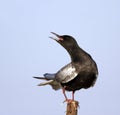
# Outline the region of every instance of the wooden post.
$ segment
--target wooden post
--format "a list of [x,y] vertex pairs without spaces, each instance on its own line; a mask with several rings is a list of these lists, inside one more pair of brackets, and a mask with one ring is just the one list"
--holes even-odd
[[66,115],[77,115],[78,108],[79,104],[78,101],[72,101],[67,103],[67,108]]

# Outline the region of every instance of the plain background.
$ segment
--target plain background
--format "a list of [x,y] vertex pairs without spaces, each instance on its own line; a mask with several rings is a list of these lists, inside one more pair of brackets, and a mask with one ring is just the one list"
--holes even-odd
[[[55,91],[49,86],[43,87],[39,87],[35,86],[41,81],[31,78],[34,76],[41,76],[47,72],[53,73],[58,71],[62,67],[66,64],[70,62],[69,56],[65,50],[59,45],[54,41],[49,38],[49,36],[53,36],[50,32],[52,31],[62,35],[67,34],[75,37],[77,41],[81,48],[90,53],[98,65],[99,73],[98,79],[94,87],[87,90],[81,90],[75,93],[75,98],[80,102],[80,107],[78,115],[120,115],[120,60],[120,15],[120,0],[52,0],[1,0],[0,3],[0,115],[64,115],[66,108],[66,103],[63,103],[64,99],[63,95],[61,91]],[[68,97],[71,97],[71,93],[67,93]]]

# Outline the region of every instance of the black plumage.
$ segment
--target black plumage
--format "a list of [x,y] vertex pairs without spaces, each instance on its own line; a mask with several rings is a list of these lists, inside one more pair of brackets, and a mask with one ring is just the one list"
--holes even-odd
[[63,90],[64,95],[66,99],[67,100],[68,100],[66,94],[65,95],[65,90],[74,92],[73,93],[72,94],[72,98],[74,101],[74,93],[77,90],[79,90],[83,88],[87,89],[88,88],[94,85],[95,82],[97,78],[98,72],[97,66],[95,62],[89,54],[79,47],[79,46],[76,41],[72,36],[66,35],[62,35],[62,36],[52,32],[57,38],[50,37],[59,43],[62,46],[66,49],[69,54],[71,58],[71,63],[68,64],[61,69],[56,73],[54,74],[50,74],[48,73],[44,74],[44,78],[42,77],[35,77],[35,78],[47,80],[48,81],[40,84],[39,84],[40,86],[48,84],[52,86],[54,88],[52,89],[58,90],[56,89],[62,88]]

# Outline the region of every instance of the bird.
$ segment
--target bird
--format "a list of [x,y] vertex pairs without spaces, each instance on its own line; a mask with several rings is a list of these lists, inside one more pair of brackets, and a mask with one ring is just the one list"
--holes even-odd
[[[56,37],[49,37],[54,40],[64,48],[65,48],[69,55],[70,55],[71,61],[71,62],[63,67],[58,71],[55,73],[45,73],[43,76],[45,77],[34,77],[34,78],[42,80],[44,80],[46,81],[39,84],[38,85],[38,86],[51,85],[54,90],[57,90],[62,89],[63,95],[64,93],[65,101],[70,102],[68,101],[73,100],[74,102],[74,97],[75,91],[82,89],[87,89],[93,86],[94,86],[95,83],[97,79],[98,75],[98,70],[96,62],[93,60],[92,56],[82,49],[78,44],[76,40],[72,36],[68,35],[60,35],[53,32],[50,32]],[[72,93],[72,99],[68,99],[67,94],[66,96],[66,91],[71,91]]]

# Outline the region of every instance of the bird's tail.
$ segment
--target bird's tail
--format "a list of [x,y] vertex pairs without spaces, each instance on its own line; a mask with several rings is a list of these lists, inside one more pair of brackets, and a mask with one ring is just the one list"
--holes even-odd
[[45,72],[44,77],[49,80],[54,80],[55,78],[55,74],[46,73]]
[[33,78],[45,80],[45,78],[43,77],[39,77],[33,76]]
[[37,85],[40,86],[49,85],[52,81],[53,83],[53,80],[49,80],[43,77],[32,77],[34,78],[42,80],[44,80],[46,81],[39,84]]
[[34,78],[42,80],[45,80],[45,82],[40,82],[42,83],[38,84],[38,86],[51,85],[51,87],[55,90],[57,90],[61,88],[60,82],[59,84],[58,82],[54,80],[55,78],[55,74],[51,74],[47,73],[43,75],[45,76],[43,77],[34,77]]

